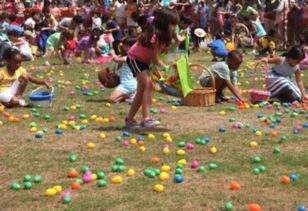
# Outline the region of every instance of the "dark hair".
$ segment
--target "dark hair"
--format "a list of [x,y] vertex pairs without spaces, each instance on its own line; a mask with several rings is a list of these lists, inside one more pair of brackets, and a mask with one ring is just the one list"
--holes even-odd
[[300,46],[297,45],[292,47],[285,53],[281,55],[284,56],[287,58],[297,60],[303,60],[305,58],[305,54],[304,49]]
[[0,20],[3,21],[8,17],[8,14],[4,12],[2,13],[0,13]]
[[192,23],[192,21],[190,17],[183,14],[181,14],[180,17],[180,22],[184,23],[185,24],[191,25]]
[[18,32],[14,30],[11,30],[7,32],[7,35],[10,36],[18,37]]
[[16,15],[12,14],[10,15],[9,16],[9,20],[12,22],[16,21],[17,18]]
[[65,32],[61,32],[61,40],[64,38],[68,40],[70,40],[74,38],[74,35],[72,31],[63,31]]
[[231,60],[236,59],[234,60],[242,61],[243,59],[243,57],[241,53],[237,50],[234,50],[228,53],[228,58]]
[[3,59],[8,62],[10,60],[14,57],[19,54],[21,55],[21,53],[19,52],[20,51],[14,48],[9,48],[5,50],[3,55]]
[[222,35],[220,33],[216,33],[215,36],[215,40],[222,39]]
[[127,37],[122,41],[123,43],[123,45],[125,45],[129,47],[133,46],[137,41],[139,39],[136,37]]
[[169,25],[174,25],[178,24],[179,20],[179,19],[178,15],[171,10],[169,9],[163,8],[165,9],[158,9],[154,11],[153,16],[154,14],[154,19],[151,23],[146,26],[141,36],[140,37],[139,42],[144,46],[149,48],[151,45],[151,40],[153,36],[154,32],[156,35],[156,37],[159,43],[168,46],[171,44],[172,39],[174,36],[174,34],[170,34],[168,28],[169,30]]
[[101,34],[101,33],[100,29],[95,28],[95,29],[92,30],[90,38],[90,42],[92,43],[98,41]]
[[80,16],[74,16],[72,20],[76,23],[78,24],[82,24],[83,22],[83,18]]

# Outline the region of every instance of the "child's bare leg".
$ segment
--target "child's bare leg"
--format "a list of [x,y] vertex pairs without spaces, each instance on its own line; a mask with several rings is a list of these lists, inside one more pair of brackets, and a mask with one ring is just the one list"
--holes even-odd
[[217,61],[217,57],[216,57],[214,49],[211,49],[211,53],[213,57],[212,61]]
[[216,89],[217,93],[222,93],[226,86],[226,84],[225,80],[220,78],[216,76],[215,75],[215,79]]
[[143,72],[139,73],[138,72],[137,79],[138,84],[137,87],[137,91],[134,99],[131,106],[127,119],[129,120],[133,120],[140,107],[142,102],[143,96],[145,89],[145,85],[143,77],[145,77],[142,74]]
[[126,98],[128,97],[119,91],[116,90],[110,95],[108,100],[113,103],[117,103],[125,99]]
[[2,102],[2,104],[8,108],[12,108],[18,106],[19,104],[19,98],[15,96],[9,101],[11,102],[7,103]]
[[143,120],[145,120],[149,118],[151,104],[152,102],[152,92],[153,88],[149,72],[148,71],[144,71],[145,77],[145,88],[142,101],[142,116]]
[[48,65],[49,65],[49,62],[52,55],[54,51],[55,50],[47,49],[46,52],[46,59],[45,64]]

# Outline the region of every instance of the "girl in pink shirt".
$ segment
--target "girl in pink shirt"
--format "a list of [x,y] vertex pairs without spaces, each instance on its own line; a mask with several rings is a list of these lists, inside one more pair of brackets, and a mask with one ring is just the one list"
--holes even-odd
[[[150,110],[152,99],[152,85],[149,67],[151,62],[160,68],[168,68],[159,58],[159,55],[166,49],[168,49],[171,44],[172,39],[175,35],[175,28],[178,22],[178,15],[168,9],[155,10],[153,22],[147,25],[137,42],[128,50],[127,63],[133,74],[137,79],[137,91],[129,112],[128,116],[125,121],[126,127],[133,129],[137,129],[140,127],[153,127],[159,125],[160,122],[149,117]],[[133,119],[141,106],[142,108],[142,120],[140,125]]]

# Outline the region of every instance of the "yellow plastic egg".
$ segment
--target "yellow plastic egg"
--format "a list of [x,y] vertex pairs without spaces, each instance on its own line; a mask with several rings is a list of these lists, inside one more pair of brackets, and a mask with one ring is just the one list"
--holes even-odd
[[135,145],[137,144],[137,140],[135,138],[131,138],[133,139],[130,139],[130,144]]
[[164,190],[164,186],[160,184],[156,184],[154,187],[154,191],[157,192],[163,192]]
[[103,133],[100,133],[99,136],[100,139],[105,139],[106,137],[107,136]]
[[47,197],[53,196],[57,194],[56,190],[52,188],[50,188],[45,191],[45,196],[49,196]]
[[163,133],[162,137],[163,135],[163,139],[164,138],[170,137],[170,134],[168,133]]
[[92,181],[98,180],[97,179],[97,175],[95,174],[91,174],[91,177]]
[[173,139],[169,136],[165,138],[165,141],[168,143],[172,143],[173,141]]
[[262,132],[260,131],[256,131],[255,135],[258,136],[262,136]]
[[173,110],[177,110],[178,108],[175,106],[171,106],[172,111]]
[[146,148],[144,146],[140,146],[139,149],[140,152],[145,152]]
[[225,114],[226,116],[226,112],[224,111],[220,111],[219,114],[220,115],[224,116]]
[[253,148],[256,148],[258,145],[258,143],[254,141],[250,142],[249,146]]
[[53,187],[53,188],[56,192],[58,194],[62,192],[62,186],[58,185],[56,186]]
[[127,171],[127,175],[130,176],[134,176],[135,174],[135,170],[134,169],[130,169]]
[[259,117],[259,122],[263,122],[267,119],[264,117],[260,118]]
[[215,154],[217,153],[217,148],[215,147],[211,147],[210,149],[210,153]]
[[77,123],[74,121],[70,121],[69,120],[68,125],[75,125]]
[[30,130],[30,132],[37,132],[38,129],[36,127],[32,127]]
[[101,122],[103,123],[107,123],[110,122],[109,118],[102,118]]
[[61,124],[68,125],[68,121],[66,120],[65,120],[61,122],[63,123]]
[[153,134],[148,134],[148,138],[152,140],[155,139],[155,135]]
[[164,147],[163,149],[163,153],[166,154],[168,154],[170,151],[168,147]]
[[152,102],[155,103],[158,101],[156,99],[152,99]]
[[106,103],[105,106],[107,107],[111,107],[111,104],[110,103]]
[[161,172],[159,176],[160,181],[164,181],[169,180],[169,174],[165,172]]
[[68,127],[64,124],[60,124],[59,127],[59,129],[64,130],[68,129],[66,128]]
[[94,149],[96,146],[94,143],[90,142],[87,143],[87,148],[90,149]]
[[186,165],[187,161],[184,159],[180,159],[177,163],[182,165]]
[[178,149],[176,153],[176,155],[181,156],[185,155],[186,154],[185,150],[182,149]]
[[90,119],[93,120],[95,120],[97,117],[97,115],[91,115]]
[[24,114],[23,117],[23,119],[28,119],[30,117],[29,114]]
[[160,167],[162,168],[160,170],[163,172],[169,172],[171,169],[172,168],[168,165],[164,165]]
[[14,121],[14,117],[12,116],[10,116],[9,119],[10,122],[13,122]]
[[81,123],[86,125],[87,123],[88,125],[88,120],[85,119],[81,121]]
[[74,106],[70,106],[70,109],[73,110],[77,110],[77,107],[73,105]]
[[4,125],[3,124],[2,120],[1,122],[0,120],[0,126]]
[[120,176],[116,176],[112,178],[112,183],[114,184],[118,184],[122,183],[122,177]]

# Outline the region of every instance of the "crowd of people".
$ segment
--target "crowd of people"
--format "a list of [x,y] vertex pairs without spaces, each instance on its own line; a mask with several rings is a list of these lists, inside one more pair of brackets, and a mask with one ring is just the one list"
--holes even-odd
[[[210,67],[216,78],[217,102],[224,101],[223,89],[227,86],[240,102],[245,100],[236,86],[236,72],[243,60],[243,56],[250,47],[253,56],[267,57],[261,61],[275,64],[270,76],[271,80],[267,83],[272,96],[282,101],[292,101],[307,98],[299,70],[308,67],[308,3],[304,0],[172,0],[143,0],[139,1],[131,0],[53,0],[49,1],[35,0],[2,0],[0,11],[0,65],[7,67],[0,70],[0,102],[8,106],[13,106],[24,103],[19,99],[24,89],[24,80],[49,86],[49,84],[35,79],[31,76],[24,77],[25,73],[24,69],[20,69],[20,61],[32,61],[37,57],[45,57],[43,65],[50,66],[53,55],[65,64],[70,64],[75,55],[82,58],[80,62],[86,64],[98,64],[114,62],[123,66],[120,76],[112,70],[99,71],[98,77],[104,86],[112,88],[117,87],[110,97],[110,101],[118,102],[128,97],[134,96],[130,111],[125,121],[129,128],[156,126],[160,122],[149,117],[153,86],[163,90],[167,88],[161,84],[153,84],[150,72],[150,65],[155,65],[162,70],[170,68],[161,58],[162,54],[168,52],[178,52],[190,55],[195,51],[204,50],[211,52],[214,61],[222,60]],[[203,86],[210,86],[210,81],[207,75],[202,75],[199,82]],[[142,120],[140,125],[135,120],[135,116],[140,107],[142,108]],[[278,58],[277,50],[289,49],[286,55]],[[13,85],[8,83],[4,86],[2,82],[9,79],[19,81]],[[297,85],[287,79],[295,72]]]

